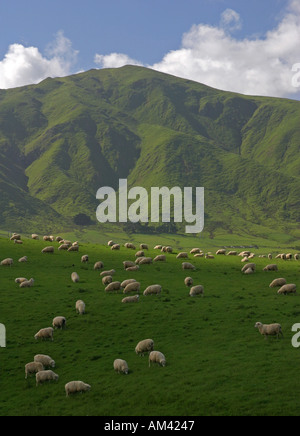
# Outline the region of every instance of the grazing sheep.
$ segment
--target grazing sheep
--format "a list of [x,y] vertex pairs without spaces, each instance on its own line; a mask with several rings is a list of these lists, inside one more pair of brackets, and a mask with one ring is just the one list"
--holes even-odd
[[127,375],[129,371],[129,369],[128,365],[126,361],[122,359],[116,359],[113,364],[113,367],[115,371],[119,373],[125,374]]
[[31,236],[33,240],[39,240],[39,236],[36,234],[32,234]]
[[32,277],[30,280],[21,282],[19,286],[21,288],[25,288],[32,287],[34,284],[34,280]]
[[151,365],[151,363],[157,363],[161,365],[163,367],[165,367],[166,363],[166,359],[163,353],[162,353],[158,351],[152,351],[149,355],[149,368]]
[[237,251],[230,251],[226,254],[229,256],[237,256]]
[[245,265],[244,266],[241,270],[243,273],[250,268],[254,271],[252,272],[255,272],[256,266],[257,265],[253,263],[249,263]]
[[65,385],[65,390],[67,398],[70,394],[81,393],[86,392],[91,390],[91,386],[81,381],[74,381],[70,382]]
[[103,268],[104,267],[104,263],[101,261],[97,261],[94,265],[94,270],[99,270]]
[[58,235],[55,239],[56,242],[59,242],[63,240],[63,238],[59,236]]
[[79,246],[75,245],[76,246],[71,245],[68,249],[68,252],[78,252],[79,250]]
[[135,255],[136,258],[143,257],[145,257],[145,255],[144,251],[140,250],[141,251],[138,251]]
[[129,261],[123,261],[124,270],[125,270],[130,267],[135,266],[135,262]]
[[52,253],[50,254],[54,253],[54,247],[52,246],[47,246],[49,247],[45,247],[44,250],[43,248],[41,252],[44,253]]
[[81,263],[88,263],[89,259],[89,256],[87,255],[83,255],[81,258]]
[[44,368],[48,367],[55,368],[56,363],[55,362],[51,357],[47,355],[43,355],[39,354],[39,355],[34,356],[34,362],[40,362],[44,367]]
[[78,272],[73,272],[71,275],[71,279],[74,283],[78,283],[80,279],[78,274],[76,273]]
[[22,283],[26,281],[28,281],[28,279],[20,277],[21,278],[16,278],[15,281],[16,284],[18,284]]
[[296,260],[299,260],[300,256],[297,252],[294,256],[295,261]]
[[206,253],[205,256],[206,259],[214,259],[214,255],[210,254],[211,253]]
[[129,296],[122,299],[122,303],[132,303],[139,302],[139,295],[134,295],[136,296]]
[[107,245],[111,247],[116,244],[111,240],[109,241],[108,241]]
[[186,252],[180,252],[176,257],[177,259],[184,258],[188,258],[188,253]]
[[128,268],[126,268],[126,271],[133,272],[134,271],[138,271],[139,269],[139,265],[136,265]]
[[263,271],[278,271],[278,266],[275,264],[271,264],[267,265],[267,266],[263,268]]
[[200,248],[193,248],[190,252],[190,254],[201,254],[201,252],[202,252]]
[[53,324],[52,322],[53,327],[58,329],[62,329],[66,327],[66,318],[61,316],[60,316],[53,318]]
[[202,257],[200,258],[204,257],[204,253],[196,253],[194,256],[195,258]]
[[136,282],[136,279],[128,279],[124,280],[121,284],[121,288],[125,289],[127,285],[131,284],[132,283]]
[[218,251],[217,249],[216,255],[226,255],[226,249],[219,249]]
[[152,264],[153,261],[151,257],[144,257],[139,261],[139,265],[148,265]]
[[105,288],[105,292],[109,292],[116,291],[120,290],[121,286],[121,282],[117,281],[113,282],[112,282]]
[[189,295],[192,297],[196,296],[197,295],[201,295],[203,298],[204,294],[204,289],[202,285],[198,285],[193,287],[190,289],[190,291]]
[[124,244],[125,248],[132,249],[134,249],[135,251],[136,248],[134,244],[130,243],[126,243]]
[[166,246],[162,247],[162,251],[161,249],[162,252],[171,253],[173,252],[173,248],[170,246]]
[[113,279],[112,276],[104,276],[102,279],[102,284],[105,286],[110,285],[108,284],[112,283]]
[[256,272],[251,268],[247,268],[244,272],[245,275],[253,274]]
[[143,293],[144,296],[155,294],[157,294],[156,295],[161,293],[162,289],[161,285],[155,284],[157,285],[152,285],[147,287]]
[[100,277],[108,276],[112,276],[117,272],[113,269],[110,270],[101,272],[100,275]]
[[13,241],[20,241],[21,239],[21,235],[19,234],[14,233],[11,237],[10,240]]
[[270,261],[273,257],[271,253],[268,254],[268,258]]
[[115,244],[111,246],[111,250],[120,250],[120,245],[119,244]]
[[161,250],[162,249],[162,245],[156,245],[154,248],[154,250]]
[[59,251],[65,250],[66,252],[69,248],[69,245],[67,244],[61,244],[58,248]]
[[296,294],[296,285],[294,284],[285,284],[279,289],[277,293],[280,295],[282,294],[285,295],[292,293]]
[[140,292],[140,286],[141,286],[139,282],[136,281],[128,284],[127,284],[123,291],[124,294],[131,292]]
[[22,245],[23,243],[23,241],[21,240],[14,240],[14,244],[17,244]]
[[75,308],[76,308],[76,312],[81,315],[85,314],[85,308],[86,308],[85,304],[82,300],[78,300],[76,303]]
[[185,263],[182,263],[182,269],[185,270],[189,269],[194,270],[197,268],[192,264],[187,262],[183,262]]
[[136,354],[144,356],[145,353],[153,351],[154,347],[154,341],[151,339],[146,339],[141,341],[137,344],[137,345],[135,349]]
[[273,288],[276,287],[280,287],[286,284],[287,284],[287,282],[285,278],[279,278],[274,280],[273,280],[269,286],[269,287]]
[[29,378],[28,377],[28,375],[35,374],[39,372],[44,370],[44,367],[42,363],[38,362],[32,362],[25,365],[25,379]]
[[261,322],[257,322],[255,325],[255,328],[258,328],[259,332],[266,337],[264,338],[267,339],[267,336],[277,336],[278,340],[280,334],[283,336],[281,325],[276,323],[267,325],[268,324],[262,324]]
[[10,268],[13,264],[13,259],[9,258],[7,258],[1,261],[1,263],[2,266],[10,266]]
[[148,245],[146,244],[140,244],[140,249],[143,250],[145,249],[148,250]]
[[28,261],[28,260],[27,256],[25,256],[21,257],[18,261],[20,263],[24,263]]
[[44,237],[43,235],[43,240],[46,242],[52,242],[51,236],[49,236],[45,235]]
[[35,340],[42,339],[42,340],[47,339],[51,339],[53,342],[53,335],[54,331],[52,327],[50,327],[42,329],[34,336]]
[[193,278],[189,277],[186,277],[184,281],[184,283],[187,287],[191,287],[193,284]]
[[156,256],[153,260],[153,262],[165,262],[166,260],[166,256],[164,255],[160,255]]
[[36,374],[36,383],[37,387],[38,385],[47,381],[58,381],[59,377],[57,374],[56,374],[51,370],[47,370],[45,371],[41,371]]

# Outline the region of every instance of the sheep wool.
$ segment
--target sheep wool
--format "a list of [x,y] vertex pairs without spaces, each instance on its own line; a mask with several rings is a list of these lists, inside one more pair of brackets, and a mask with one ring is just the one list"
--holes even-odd
[[37,386],[42,383],[49,381],[58,381],[59,377],[57,374],[56,374],[51,370],[47,370],[45,371],[41,371],[36,374],[36,384]]
[[55,362],[50,356],[46,355],[39,354],[34,356],[34,362],[40,362],[44,367],[44,368],[48,367],[55,368],[56,363]]
[[166,363],[166,359],[164,355],[164,354],[159,351],[152,351],[149,355],[149,368],[151,365],[151,363],[157,363],[163,367],[165,367]]
[[70,394],[81,393],[86,392],[91,390],[91,386],[81,381],[71,381],[65,385],[65,390],[67,398]]
[[119,373],[125,374],[127,375],[129,371],[129,369],[128,365],[126,361],[122,359],[116,359],[113,364],[113,367],[115,371]]
[[267,336],[277,336],[278,340],[280,334],[283,336],[282,328],[280,324],[276,323],[267,325],[268,324],[262,324],[261,322],[257,322],[255,325],[255,328],[257,328],[261,334],[262,335],[267,339]]
[[151,339],[147,339],[140,341],[137,345],[135,349],[136,354],[141,355],[143,356],[145,353],[153,351],[154,347],[154,341]]

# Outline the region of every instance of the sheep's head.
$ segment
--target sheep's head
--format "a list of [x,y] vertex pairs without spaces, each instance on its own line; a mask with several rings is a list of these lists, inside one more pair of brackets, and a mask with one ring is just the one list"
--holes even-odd
[[262,327],[262,323],[261,322],[257,322],[254,327],[257,328],[258,328]]

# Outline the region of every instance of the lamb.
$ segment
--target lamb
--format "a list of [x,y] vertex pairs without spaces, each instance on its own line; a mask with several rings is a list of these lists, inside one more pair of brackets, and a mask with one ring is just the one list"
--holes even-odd
[[105,286],[110,285],[108,284],[112,283],[113,279],[112,276],[104,276],[102,279],[102,284]]
[[76,273],[78,272],[73,272],[71,275],[71,279],[74,283],[78,283],[80,279],[78,274]]
[[100,277],[108,276],[112,276],[117,272],[113,269],[110,270],[101,272],[100,275]]
[[25,379],[29,378],[28,377],[28,375],[35,374],[41,371],[44,371],[44,367],[42,363],[38,362],[32,362],[25,365]]
[[296,294],[296,285],[294,284],[286,284],[282,286],[277,292],[280,296],[282,294],[286,295],[292,293]]
[[127,375],[129,371],[128,365],[126,361],[122,359],[116,359],[113,364],[113,367],[116,372],[125,374]]
[[75,308],[76,308],[76,312],[81,315],[85,314],[85,308],[86,308],[85,304],[82,300],[78,300],[76,303]]
[[285,278],[279,278],[274,280],[273,280],[269,286],[269,287],[273,288],[276,287],[280,287],[286,284],[287,284],[287,282]]
[[54,331],[52,327],[50,327],[42,329],[34,336],[35,340],[42,339],[51,339],[53,342],[53,335]]
[[193,297],[197,295],[201,295],[203,298],[204,294],[204,289],[202,285],[198,285],[193,287],[192,287],[189,294],[192,298]]
[[139,295],[134,295],[136,296],[129,296],[122,299],[122,303],[132,303],[139,302]]
[[156,285],[152,285],[147,287],[143,293],[144,296],[155,294],[157,294],[156,295],[161,293],[162,289],[161,285],[157,284]]
[[154,347],[154,341],[151,339],[147,339],[140,341],[137,345],[135,349],[136,354],[141,355],[143,356],[145,353],[153,351]]
[[21,288],[23,288],[32,287],[34,283],[34,279],[32,277],[30,280],[21,282],[19,286]]
[[266,337],[264,338],[267,339],[267,336],[277,336],[277,339],[279,339],[279,335],[281,334],[283,338],[283,334],[281,325],[276,323],[267,325],[268,324],[262,324],[261,322],[257,322],[255,325],[255,328],[258,328],[259,332]]
[[0,264],[3,266],[10,266],[10,268],[13,264],[13,259],[11,258],[7,258],[3,260],[2,260]]
[[131,261],[123,261],[124,270],[125,270],[130,267],[135,266],[135,263]]
[[151,363],[157,363],[161,365],[163,367],[165,367],[166,363],[166,359],[164,355],[164,354],[159,351],[152,351],[149,356],[149,368],[151,365]]
[[58,381],[59,377],[57,374],[56,374],[51,370],[47,370],[45,371],[41,371],[36,374],[36,383],[37,387],[38,385],[47,381]]
[[103,268],[104,267],[104,263],[101,261],[97,261],[94,265],[94,270],[99,270]]
[[27,256],[25,256],[21,257],[18,261],[20,263],[24,263],[28,261],[28,260]]
[[160,255],[156,256],[153,260],[153,262],[165,262],[166,260],[166,256],[164,255]]
[[193,278],[189,277],[186,277],[184,281],[184,283],[187,287],[191,287],[193,284]]
[[278,266],[275,264],[271,264],[267,265],[267,266],[263,268],[263,271],[278,271]]
[[86,392],[91,390],[91,386],[81,381],[74,381],[70,382],[65,385],[65,390],[67,398],[70,394],[81,393]]
[[183,262],[185,263],[182,263],[182,269],[184,270],[189,269],[194,270],[197,268],[192,264],[187,262]]
[[176,257],[177,259],[184,258],[188,258],[188,253],[186,252],[180,252]]
[[39,355],[34,356],[34,362],[40,362],[44,367],[44,368],[48,367],[55,368],[56,363],[55,362],[51,357],[47,355],[43,355],[39,354]]
[[45,253],[52,253],[50,254],[54,253],[54,247],[52,246],[48,246],[44,248],[44,250],[43,248],[41,252],[44,254]]
[[112,282],[105,288],[105,292],[117,291],[120,290],[121,286],[121,282],[117,281],[113,282]]
[[128,284],[127,284],[123,291],[124,294],[131,292],[140,292],[140,286],[141,286],[139,282],[136,281]]
[[89,259],[89,256],[87,255],[83,255],[81,258],[81,263],[88,263]]
[[62,329],[66,327],[66,318],[61,316],[60,316],[53,318],[53,324],[52,322],[53,327],[58,329]]

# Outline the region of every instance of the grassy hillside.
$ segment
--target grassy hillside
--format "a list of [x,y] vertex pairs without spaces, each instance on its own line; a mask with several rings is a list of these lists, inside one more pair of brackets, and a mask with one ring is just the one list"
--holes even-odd
[[44,232],[42,213],[50,218],[53,229],[70,228],[75,214],[84,213],[94,221],[97,204],[95,194],[100,186],[110,186],[117,188],[119,178],[128,178],[131,185],[149,186],[204,186],[206,191],[205,209],[207,228],[238,232],[247,230],[252,235],[265,236],[265,228],[299,237],[299,203],[300,193],[299,128],[300,102],[280,99],[250,97],[216,90],[203,85],[143,68],[127,66],[123,68],[88,72],[60,79],[48,79],[37,85],[0,91],[0,227],[10,230],[13,224],[18,231],[29,231],[33,224]]
[[[0,322],[5,324],[7,332],[7,348],[0,348],[1,370],[0,415],[37,415],[167,416],[242,415],[299,415],[299,381],[297,363],[298,351],[291,346],[291,326],[299,321],[300,307],[299,296],[278,296],[275,289],[270,289],[269,284],[275,277],[286,277],[290,283],[299,283],[299,262],[276,260],[279,271],[266,273],[261,270],[270,261],[256,257],[257,272],[249,276],[241,275],[241,257],[219,256],[212,260],[189,257],[198,269],[188,273],[181,270],[181,260],[176,259],[177,249],[166,257],[168,262],[143,266],[138,272],[130,274],[123,269],[122,260],[134,260],[134,251],[123,248],[118,252],[113,252],[104,244],[81,244],[79,253],[58,252],[56,242],[54,255],[41,255],[41,249],[48,243],[24,239],[23,245],[15,245],[6,238],[0,238],[1,257],[12,257],[15,261],[12,267],[0,267],[1,281]],[[122,293],[106,294],[97,271],[93,270],[94,261],[103,260],[106,269],[115,268],[117,281],[132,277],[141,282],[142,291],[153,282],[162,284],[163,290],[161,296],[141,297],[138,304],[121,305]],[[56,362],[55,372],[61,377],[57,383],[35,387],[35,377],[25,380],[24,367],[38,353],[49,354]],[[155,342],[155,348],[166,354],[167,364],[165,368],[154,366],[149,369],[147,358],[138,357],[134,351],[137,341],[151,337]],[[50,326],[53,318],[58,315],[67,317],[67,328],[63,331],[55,331],[54,342],[36,342],[33,337],[39,329]],[[269,338],[267,342],[253,327],[257,321],[282,323],[284,339]],[[81,379],[93,387],[88,394],[65,398],[64,384],[75,379]],[[192,275],[196,283],[205,287],[205,298],[190,298],[183,281],[187,275]],[[115,374],[112,365],[115,358],[127,359],[130,369],[128,376]],[[19,289],[13,279],[23,276],[36,278],[34,288]],[[79,299],[85,300],[87,311],[82,317],[75,313],[75,302]],[[69,277],[74,270],[80,275],[80,282],[74,285]],[[89,254],[90,260],[87,265],[80,264],[82,254]],[[185,248],[199,247],[199,239],[194,239]],[[23,255],[28,255],[28,262],[22,265],[16,261]],[[154,257],[157,253],[151,245],[148,255]],[[254,250],[257,254],[269,252],[267,250]],[[160,238],[157,243],[171,242]],[[273,255],[281,249],[273,247]]]

